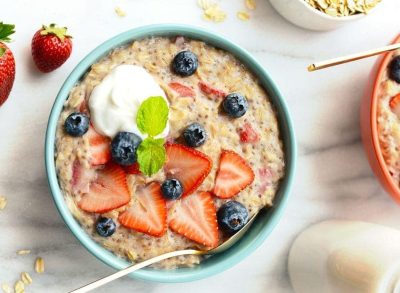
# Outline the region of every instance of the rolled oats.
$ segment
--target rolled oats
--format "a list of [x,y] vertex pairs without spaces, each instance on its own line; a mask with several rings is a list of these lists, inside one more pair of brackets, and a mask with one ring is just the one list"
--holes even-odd
[[237,14],[237,16],[240,20],[245,21],[249,20],[250,16],[247,12],[243,11],[239,11]]
[[378,4],[382,0],[303,0],[306,2],[312,7],[328,15],[335,17],[341,17],[363,13],[366,14]]
[[18,250],[17,253],[19,255],[25,255],[30,254],[31,251],[29,250]]
[[115,8],[115,12],[118,16],[122,17],[125,17],[126,16],[126,12],[119,7],[117,7]]
[[7,203],[7,199],[3,196],[0,196],[0,210],[2,210],[6,207]]
[[248,9],[251,10],[255,10],[256,8],[256,4],[255,0],[245,0],[245,4]]
[[19,280],[15,283],[14,288],[15,293],[23,293],[25,288],[24,283],[20,280]]
[[12,289],[7,283],[3,283],[2,285],[2,289],[4,293],[12,293]]
[[32,283],[32,279],[30,275],[26,272],[22,272],[21,275],[21,279],[25,285],[28,285]]
[[226,18],[226,14],[220,7],[217,3],[212,2],[209,0],[198,0],[198,4],[201,9],[202,7],[203,13],[203,18],[206,20],[214,22],[223,22]]
[[44,271],[44,260],[40,257],[38,257],[35,262],[35,271],[38,273],[43,273]]

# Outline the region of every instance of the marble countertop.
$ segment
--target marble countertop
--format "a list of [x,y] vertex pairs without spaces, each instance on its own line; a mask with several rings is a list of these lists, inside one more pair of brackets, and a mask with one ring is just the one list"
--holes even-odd
[[[204,280],[183,284],[165,284],[147,283],[126,278],[116,281],[97,292],[261,292],[292,292],[286,266],[289,248],[297,234],[312,223],[331,218],[363,220],[400,228],[399,208],[380,186],[369,168],[360,139],[359,120],[359,102],[365,91],[374,58],[315,73],[306,73],[306,67],[310,62],[385,45],[399,33],[398,23],[399,1],[385,0],[382,8],[363,20],[336,31],[320,33],[303,30],[288,23],[276,13],[267,0],[257,0],[258,8],[247,23],[236,19],[236,12],[244,7],[241,0],[220,0],[221,5],[228,14],[228,19],[220,25],[203,21],[195,0],[148,0],[144,1],[126,0],[76,0],[62,1],[42,0],[38,1],[16,0],[1,6],[0,17],[2,21],[16,24],[17,33],[11,46],[17,61],[17,75],[11,96],[0,110],[0,194],[8,197],[8,205],[0,214],[0,282],[14,283],[22,271],[32,272],[33,284],[27,288],[27,292],[65,292],[113,271],[86,251],[71,234],[56,211],[47,185],[44,167],[43,145],[47,118],[58,90],[69,73],[80,60],[97,45],[118,33],[145,24],[167,22],[185,23],[199,25],[229,38],[248,50],[267,68],[287,100],[297,133],[299,152],[297,173],[290,201],[282,219],[271,235],[260,248],[238,265],[220,274]],[[53,22],[68,26],[74,37],[74,50],[70,60],[58,70],[50,74],[40,74],[34,69],[30,54],[30,41],[36,29],[42,24]],[[34,258],[40,255],[45,259],[46,273],[41,275],[33,273]],[[123,18],[116,16],[114,8],[120,5],[128,15]],[[31,255],[17,256],[16,250],[32,249]]]

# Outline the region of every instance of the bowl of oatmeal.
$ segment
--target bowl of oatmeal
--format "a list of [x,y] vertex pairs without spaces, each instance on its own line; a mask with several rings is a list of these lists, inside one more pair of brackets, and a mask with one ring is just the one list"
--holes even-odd
[[271,4],[280,15],[292,23],[300,27],[311,30],[321,31],[325,31],[337,29],[355,21],[360,20],[376,9],[376,7],[382,0],[345,0],[341,1],[319,0],[270,0]]
[[[377,62],[371,73],[371,83],[368,88],[368,92],[364,97],[361,104],[361,133],[364,146],[370,165],[384,189],[400,204],[400,160],[399,156],[400,138],[400,113],[397,106],[400,99],[400,50],[384,54]],[[400,41],[400,35],[392,42],[396,43]]]
[[169,251],[189,248],[208,249],[220,245],[254,214],[264,207],[268,211],[258,218],[242,240],[223,254],[205,258],[194,256],[173,258],[146,269],[133,273],[131,277],[158,282],[179,282],[192,281],[216,274],[236,264],[262,244],[279,220],[288,197],[295,167],[296,147],[293,128],[285,102],[278,89],[265,70],[249,53],[226,39],[198,28],[179,25],[154,25],[134,29],[119,35],[102,44],[81,61],[66,80],[57,97],[50,115],[46,137],[46,167],[50,188],[57,207],[65,223],[76,237],[94,256],[115,269],[119,269]]

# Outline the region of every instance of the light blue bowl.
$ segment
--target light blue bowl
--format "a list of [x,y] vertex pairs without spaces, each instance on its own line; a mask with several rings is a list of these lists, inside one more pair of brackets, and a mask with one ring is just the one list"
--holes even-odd
[[95,242],[81,227],[71,214],[66,205],[58,183],[54,161],[56,125],[60,114],[71,89],[84,75],[94,63],[113,49],[135,40],[151,36],[171,36],[180,35],[204,41],[214,46],[230,52],[240,59],[249,69],[253,71],[267,91],[272,102],[276,109],[286,156],[286,173],[274,202],[274,207],[257,219],[245,236],[233,247],[224,253],[210,257],[194,268],[184,268],[173,270],[158,270],[149,268],[140,270],[130,275],[135,278],[148,281],[161,282],[186,282],[200,279],[217,274],[233,266],[242,260],[261,245],[276,225],[281,216],[288,199],[291,185],[293,180],[296,160],[296,146],[293,126],[284,99],[264,68],[246,51],[233,43],[220,36],[213,34],[202,29],[185,25],[169,24],[160,24],[141,27],[123,33],[107,41],[98,47],[83,59],[72,72],[66,80],[58,94],[50,114],[47,129],[45,145],[45,162],[49,185],[56,205],[64,221],[75,236],[92,254],[105,263],[118,270],[128,266],[128,262],[119,258]]

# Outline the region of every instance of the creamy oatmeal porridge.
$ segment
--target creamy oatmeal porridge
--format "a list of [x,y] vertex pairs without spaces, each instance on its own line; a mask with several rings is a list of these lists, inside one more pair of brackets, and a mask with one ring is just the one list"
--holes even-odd
[[383,75],[380,85],[380,88],[378,100],[377,114],[378,132],[381,149],[387,166],[390,173],[397,184],[400,184],[400,113],[400,78],[397,78],[400,70],[400,66],[396,66],[397,60],[400,64],[400,51],[396,51],[393,55],[392,61]]
[[[55,159],[59,183],[71,213],[93,239],[118,256],[137,262],[171,251],[189,248],[212,248],[223,242],[235,228],[223,220],[235,215],[244,222],[262,207],[271,205],[285,171],[284,155],[276,114],[265,92],[254,75],[232,55],[201,42],[180,37],[175,38],[155,37],[137,41],[115,50],[92,66],[90,70],[72,90],[61,114],[57,126]],[[161,105],[165,105],[169,111],[167,124],[150,139],[150,130],[145,134],[140,131],[139,113],[149,99],[130,104],[130,94],[144,97],[157,96],[160,113],[156,112],[157,119],[161,119]],[[155,148],[166,157],[161,167],[153,167],[159,163],[152,156],[147,169],[141,165],[149,157],[139,154],[141,148],[148,139],[161,141]],[[183,256],[164,261],[158,266],[165,268],[197,265],[201,260],[200,256]],[[141,144],[133,150],[139,153],[118,159],[118,148],[127,141],[135,141]],[[81,133],[74,133],[71,129],[82,122],[82,117],[88,117],[91,121]],[[185,63],[179,63],[179,52],[190,52],[190,56],[180,56]],[[74,123],[67,127],[66,122],[77,113]],[[124,164],[131,158],[135,159],[133,164]],[[114,98],[127,95],[122,99]],[[229,208],[227,202],[233,203]]]

